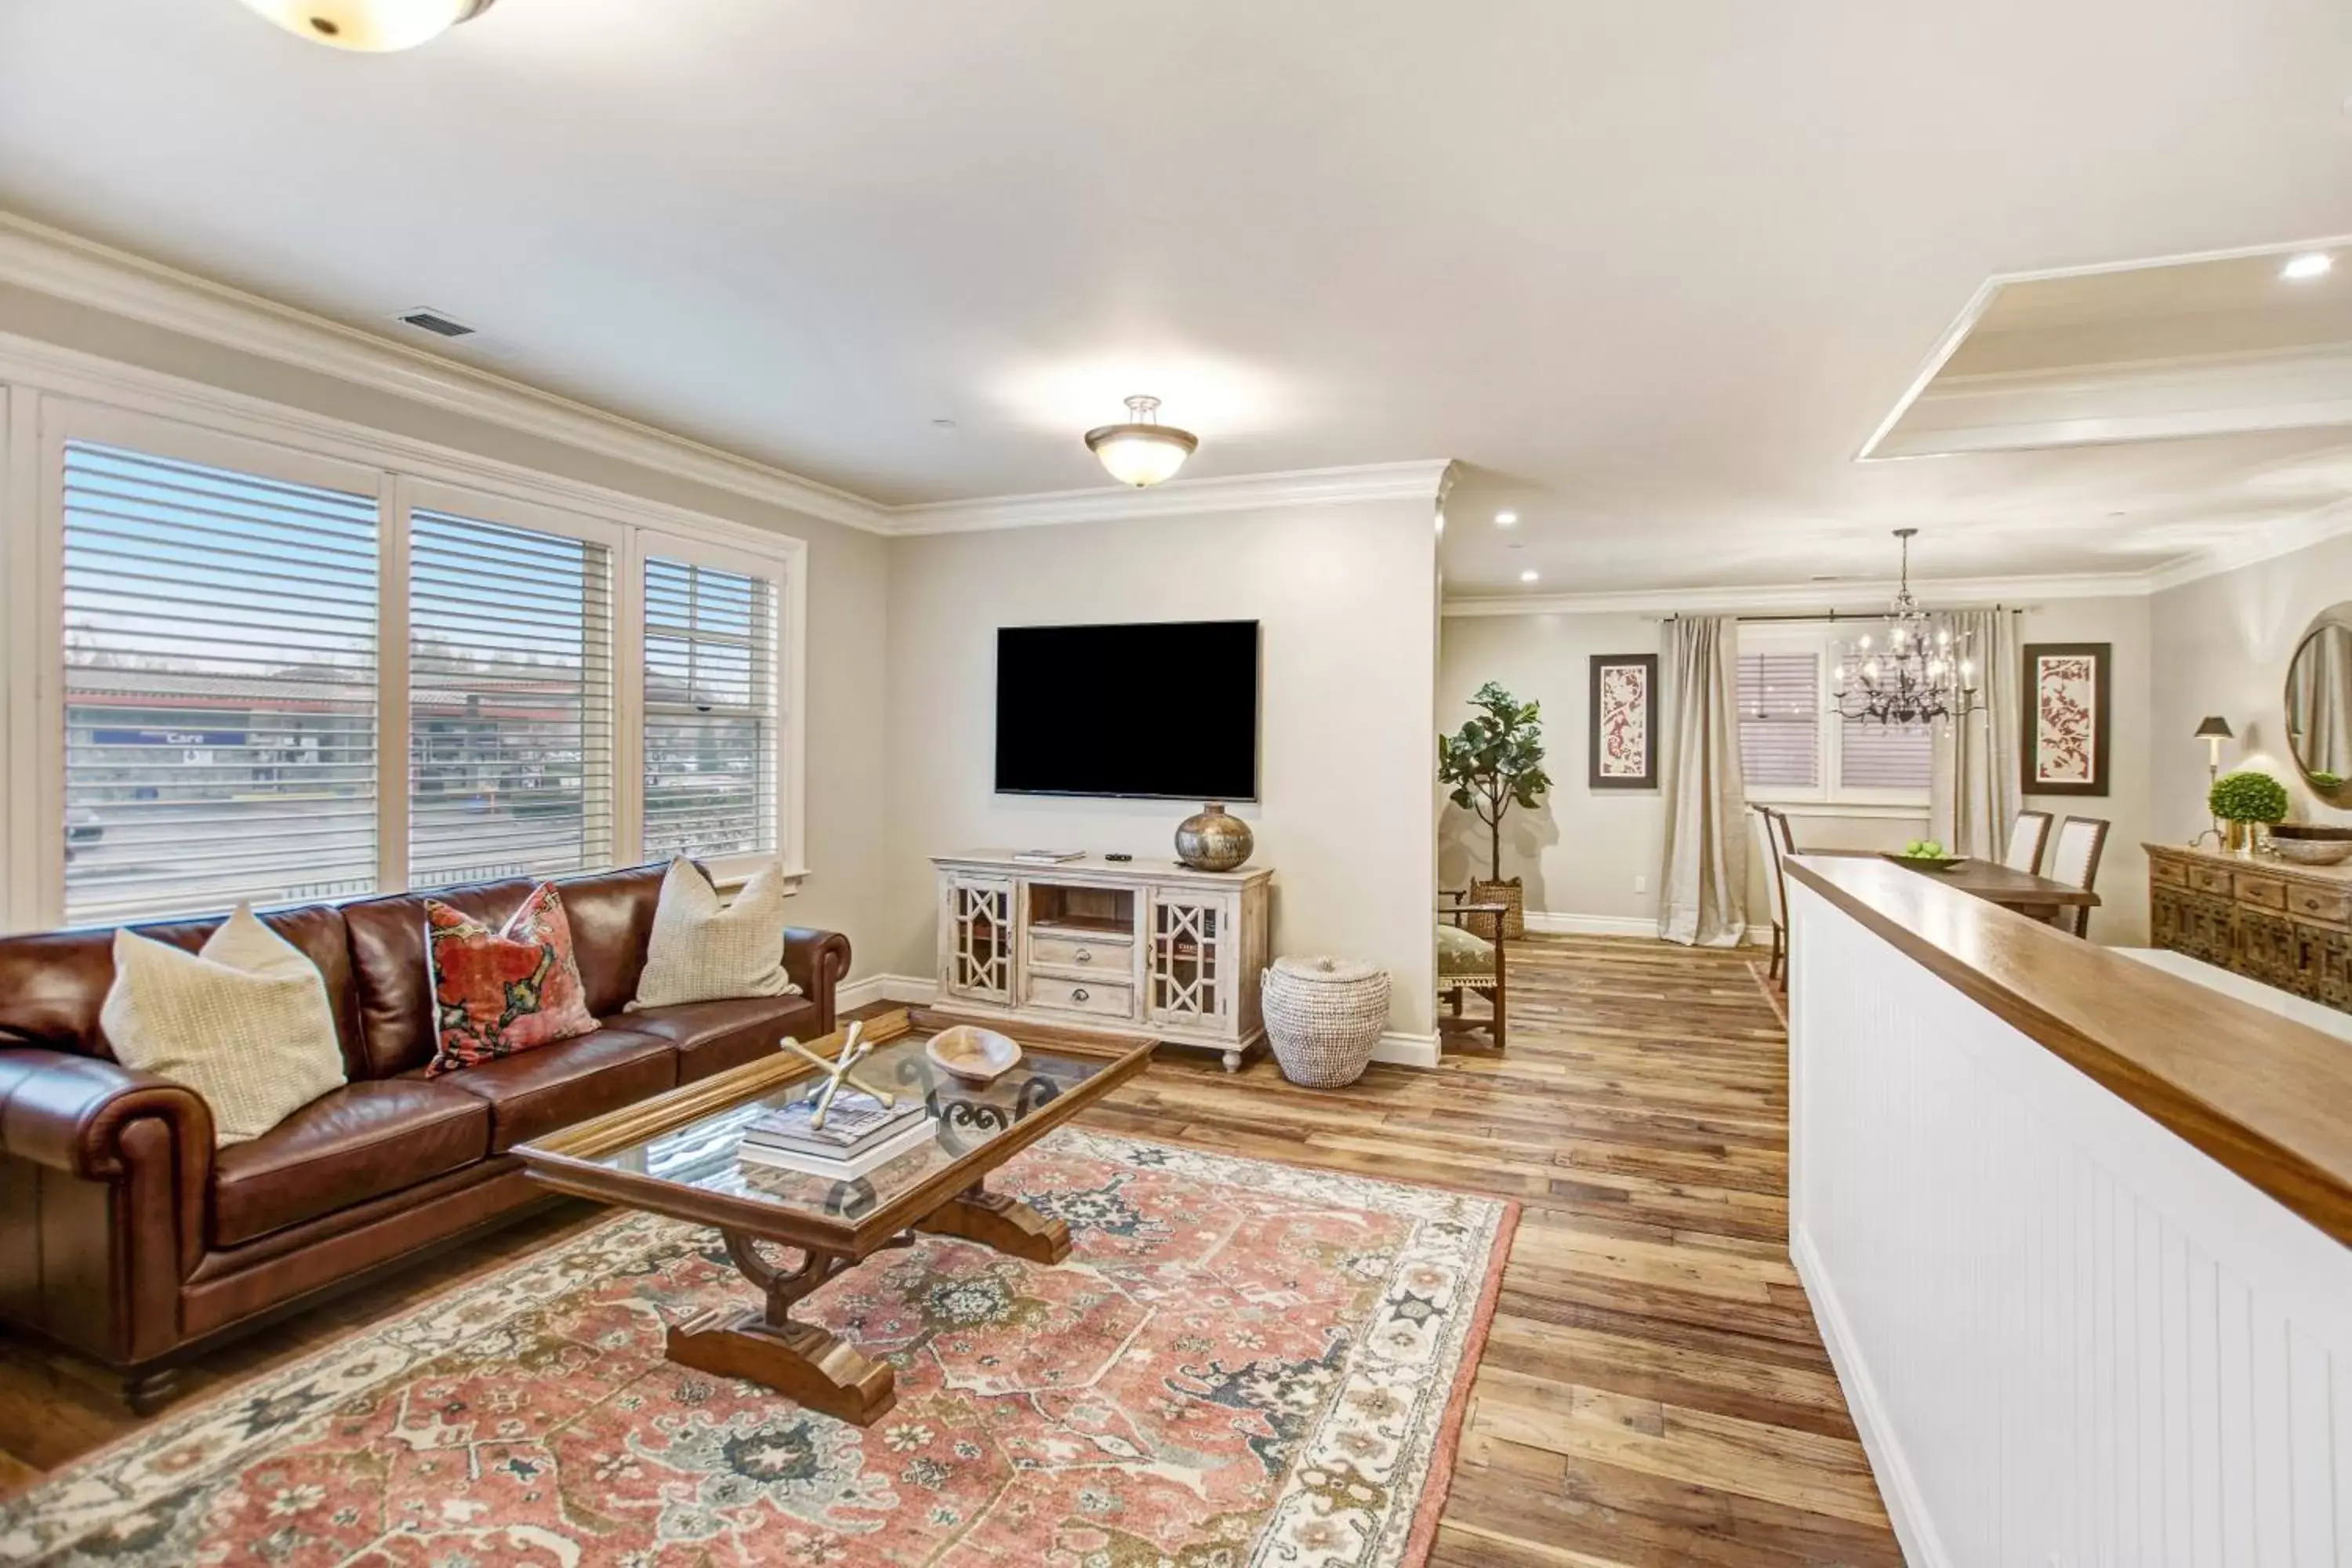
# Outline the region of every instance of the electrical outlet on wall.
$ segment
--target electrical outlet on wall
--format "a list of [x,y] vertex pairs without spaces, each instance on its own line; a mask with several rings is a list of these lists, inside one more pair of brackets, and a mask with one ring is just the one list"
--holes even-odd
[[1633,879],[1633,889],[1635,893],[1641,894],[1648,892],[1648,878],[1644,875],[1637,875]]

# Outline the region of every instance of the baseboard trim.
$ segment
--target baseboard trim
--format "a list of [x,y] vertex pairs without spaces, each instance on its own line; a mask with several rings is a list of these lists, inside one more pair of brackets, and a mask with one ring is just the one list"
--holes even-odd
[[1440,1040],[1437,1035],[1414,1035],[1389,1032],[1383,1034],[1371,1051],[1371,1061],[1423,1068],[1433,1068],[1439,1065],[1441,1055]]
[[[1659,921],[1654,917],[1622,917],[1580,914],[1573,912],[1527,910],[1523,917],[1527,931],[1546,934],[1570,934],[1657,938]],[[1749,925],[1742,928],[1742,944],[1769,943],[1770,927]]]
[[836,993],[836,1008],[845,1010],[882,1002],[929,1006],[936,998],[936,981],[932,977],[885,973],[866,976],[839,986]]
[[1906,1561],[1921,1568],[1952,1568],[1888,1418],[1836,1293],[1807,1231],[1801,1224],[1791,1226],[1790,1258],[1808,1300]]

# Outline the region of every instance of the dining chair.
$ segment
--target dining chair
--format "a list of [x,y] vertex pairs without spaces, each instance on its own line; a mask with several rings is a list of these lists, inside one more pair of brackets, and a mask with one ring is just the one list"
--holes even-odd
[[[1468,902],[1468,890],[1439,889],[1445,901],[1439,906],[1436,931],[1438,996],[1450,1002],[1452,1020],[1464,1020],[1464,996],[1474,990],[1487,997],[1491,1011],[1486,1026],[1488,1042],[1498,1054],[1507,1048],[1507,954],[1500,935],[1501,923],[1507,911],[1507,905]],[[1447,1020],[1440,1019],[1440,1033],[1447,1033]],[[1475,1029],[1475,1021],[1465,1021],[1463,1027]]]
[[1764,863],[1768,910],[1772,931],[1771,952],[1768,964],[1767,978],[1785,983],[1784,972],[1787,955],[1787,931],[1784,872],[1781,860],[1787,828],[1785,817],[1769,806],[1755,806],[1755,830]]
[[[2068,816],[2058,825],[2048,876],[2053,880],[2088,891],[2093,890],[2110,824],[2106,819]],[[2078,937],[2086,935],[2089,908],[2075,907],[2062,910],[2056,924]]]
[[2015,820],[2002,858],[2002,864],[2010,868],[2032,874],[2040,873],[2053,819],[2049,813],[2038,811],[2021,811]]

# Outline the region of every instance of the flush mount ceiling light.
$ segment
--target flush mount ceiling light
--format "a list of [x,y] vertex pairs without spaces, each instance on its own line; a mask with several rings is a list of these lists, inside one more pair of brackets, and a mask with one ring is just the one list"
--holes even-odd
[[494,0],[243,0],[250,9],[292,33],[331,47],[361,52],[390,52],[414,47],[488,10]]
[[2291,280],[2306,280],[2326,275],[2332,269],[2332,257],[2326,253],[2315,252],[2296,255],[2286,261],[2281,271],[2281,278]]
[[1197,437],[1188,431],[1158,423],[1159,398],[1136,395],[1124,399],[1130,416],[1127,422],[1100,426],[1087,432],[1084,440],[1113,479],[1139,489],[1161,482],[1173,476],[1197,447]]
[[1524,584],[1534,584],[1539,580],[1539,574],[1537,571],[1530,569],[1522,571],[1519,574],[1519,580]]

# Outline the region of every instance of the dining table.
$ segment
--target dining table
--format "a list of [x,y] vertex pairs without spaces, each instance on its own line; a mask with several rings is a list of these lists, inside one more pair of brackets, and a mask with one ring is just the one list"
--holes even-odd
[[1800,856],[1883,859],[1938,880],[1984,900],[2008,908],[2045,923],[2055,923],[2064,910],[2097,908],[2101,899],[2090,889],[2010,867],[1995,860],[1967,857],[1945,868],[1930,863],[1914,863],[1904,857],[1869,849],[1820,848],[1798,850]]

